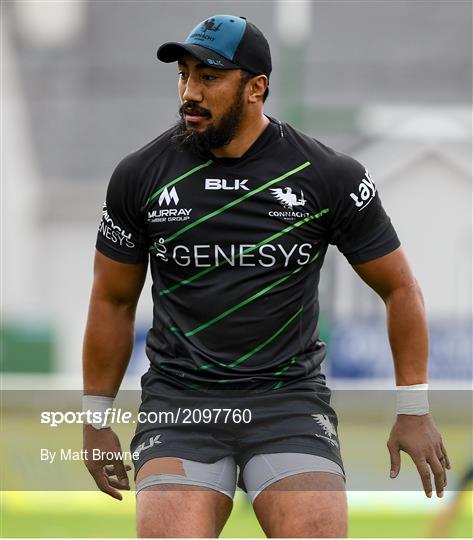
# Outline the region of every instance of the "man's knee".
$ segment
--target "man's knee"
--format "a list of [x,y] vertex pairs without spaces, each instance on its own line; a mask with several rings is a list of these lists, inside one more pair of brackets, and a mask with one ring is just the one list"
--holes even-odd
[[275,483],[260,494],[254,502],[255,511],[262,526],[268,537],[346,537],[348,517],[346,497],[343,480],[335,475],[320,473],[310,473],[293,476]]
[[314,511],[305,515],[287,515],[282,520],[280,516],[276,516],[270,522],[266,532],[270,538],[278,538],[282,537],[291,538],[345,538],[347,535],[347,517],[346,513],[342,511],[330,512],[320,512],[314,509]]
[[137,510],[136,514],[137,536],[141,538],[155,537],[159,538],[174,537],[189,537],[214,538],[218,536],[227,519],[232,507],[232,502],[229,497],[210,489],[174,484],[159,484],[142,489],[137,495]]

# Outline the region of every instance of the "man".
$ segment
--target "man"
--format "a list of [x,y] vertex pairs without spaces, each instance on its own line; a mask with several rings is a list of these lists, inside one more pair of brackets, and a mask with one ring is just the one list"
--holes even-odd
[[[134,314],[149,262],[153,279],[154,321],[146,341],[150,367],[142,379],[141,413],[166,412],[168,421],[140,421],[130,447],[134,454],[138,536],[218,536],[230,514],[239,466],[238,484],[249,493],[260,524],[269,537],[347,536],[347,508],[335,410],[330,407],[330,391],[319,368],[326,351],[317,331],[319,274],[328,245],[335,243],[361,278],[385,300],[398,390],[397,418],[389,442],[392,478],[400,471],[400,449],[409,453],[416,464],[428,497],[432,492],[430,469],[434,474],[436,493],[441,496],[446,482],[447,454],[429,413],[426,398],[428,339],[422,296],[368,171],[354,159],[335,151],[290,126],[262,114],[272,68],[269,46],[259,28],[239,16],[216,15],[197,25],[184,43],[166,43],[157,50],[160,61],[178,63],[180,122],[143,148],[123,159],[111,177],[96,246],[94,281],[84,345],[84,410],[98,412],[112,406],[132,351]],[[119,489],[130,489],[123,461],[93,463],[88,459],[87,466],[101,490],[121,500]],[[84,426],[84,448],[120,449],[120,443],[111,428],[93,424]]]

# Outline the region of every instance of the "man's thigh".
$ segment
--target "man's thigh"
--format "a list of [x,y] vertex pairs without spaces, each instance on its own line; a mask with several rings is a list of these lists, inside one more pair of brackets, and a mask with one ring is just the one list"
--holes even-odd
[[218,537],[232,509],[232,498],[235,487],[235,466],[232,458],[225,458],[215,463],[208,464],[177,458],[163,457],[150,459],[140,468],[136,477],[137,531],[138,537]]
[[271,484],[258,494],[253,504],[256,515],[263,529],[268,537],[293,537],[297,538],[318,537],[347,537],[348,515],[344,479],[337,474],[324,472],[305,472],[286,477]]

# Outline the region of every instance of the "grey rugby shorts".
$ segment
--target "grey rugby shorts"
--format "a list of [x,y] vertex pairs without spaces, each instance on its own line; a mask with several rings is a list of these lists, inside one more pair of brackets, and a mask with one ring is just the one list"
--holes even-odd
[[139,421],[129,449],[138,456],[133,460],[135,483],[139,471],[149,460],[160,457],[179,458],[179,469],[155,474],[152,467],[145,467],[136,486],[136,493],[158,484],[180,484],[211,488],[233,498],[237,485],[247,492],[252,501],[267,487],[278,480],[295,474],[318,471],[333,473],[345,478],[337,430],[337,416],[330,404],[331,393],[323,378],[311,379],[274,390],[255,393],[228,390],[219,394],[185,388],[164,378],[151,367],[142,378],[142,401],[139,412],[146,421]]

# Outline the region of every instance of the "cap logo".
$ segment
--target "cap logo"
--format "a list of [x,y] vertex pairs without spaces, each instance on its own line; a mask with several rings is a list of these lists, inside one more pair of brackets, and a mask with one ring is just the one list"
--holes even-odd
[[215,25],[215,19],[213,18],[209,18],[211,19],[208,19],[202,23],[202,30],[205,34],[208,31],[217,32],[219,31],[221,26],[222,26],[223,22],[221,22],[217,25]]
[[212,65],[224,67],[224,65],[220,60],[210,59],[212,58],[207,58],[206,61],[209,65]]
[[190,44],[199,45],[206,48],[223,57],[221,66],[224,67],[225,63],[225,59],[231,62],[235,56],[236,51],[245,32],[247,22],[240,18],[224,15],[215,15],[201,22],[194,28],[186,39],[186,43]]

